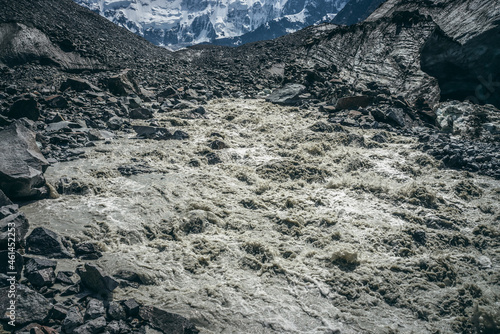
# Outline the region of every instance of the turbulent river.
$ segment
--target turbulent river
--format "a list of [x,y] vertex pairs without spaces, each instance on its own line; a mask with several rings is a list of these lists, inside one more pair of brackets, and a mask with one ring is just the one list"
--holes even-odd
[[[22,207],[33,227],[45,226],[72,240],[97,242],[104,256],[96,261],[112,275],[124,270],[137,274],[142,284],[116,289],[116,298],[133,298],[189,318],[204,333],[457,333],[476,326],[499,310],[500,254],[498,236],[500,182],[465,172],[441,169],[438,161],[415,149],[418,144],[415,139],[379,131],[327,126],[325,115],[312,110],[275,106],[260,100],[214,100],[206,106],[207,118],[189,119],[181,110],[157,115],[158,125],[189,132],[190,139],[161,141],[137,139],[135,133],[123,132],[113,140],[99,142],[96,147],[87,148],[81,159],[52,165],[46,173],[47,181],[65,190],[59,198],[40,201]],[[76,267],[80,260],[61,260],[59,266]],[[208,164],[215,159],[214,152],[220,159],[220,163]]]

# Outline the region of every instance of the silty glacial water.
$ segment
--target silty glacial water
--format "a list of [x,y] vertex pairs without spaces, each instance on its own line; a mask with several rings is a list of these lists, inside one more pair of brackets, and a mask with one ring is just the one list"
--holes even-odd
[[[214,100],[206,106],[208,119],[185,119],[180,111],[157,115],[159,124],[173,129],[172,124],[189,133],[191,139],[162,141],[136,139],[132,133],[122,133],[120,137],[87,149],[83,159],[53,165],[45,175],[52,185],[65,178],[67,187],[60,198],[36,202],[22,207],[33,227],[45,226],[75,241],[94,241],[103,249],[104,256],[96,261],[111,274],[125,270],[136,273],[142,283],[138,288],[118,288],[116,298],[132,298],[189,317],[203,333],[336,333],[454,333],[479,326],[485,318],[497,316],[500,291],[498,236],[500,183],[490,178],[439,168],[439,162],[415,149],[416,140],[380,131],[333,127],[324,132],[313,132],[310,127],[319,121],[325,122],[325,116],[315,111],[275,106],[259,100]],[[60,266],[75,267],[80,260],[68,260]],[[222,163],[209,164],[208,160],[215,153]]]

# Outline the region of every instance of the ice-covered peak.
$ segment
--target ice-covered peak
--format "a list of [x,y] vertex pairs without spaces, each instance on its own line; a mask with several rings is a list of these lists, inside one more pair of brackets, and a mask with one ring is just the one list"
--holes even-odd
[[132,31],[159,45],[175,47],[213,41],[217,39],[236,37],[253,31],[269,22],[283,19],[284,25],[295,30],[318,22],[327,17],[334,15],[343,8],[347,0],[179,0],[73,0],[76,2],[106,17],[111,21]]

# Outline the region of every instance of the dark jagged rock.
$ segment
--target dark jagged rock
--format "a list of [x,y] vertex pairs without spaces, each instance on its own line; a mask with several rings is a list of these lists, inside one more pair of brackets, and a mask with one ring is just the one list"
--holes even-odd
[[110,276],[106,275],[102,269],[96,265],[87,263],[83,268],[79,268],[78,273],[81,278],[82,284],[86,287],[101,294],[106,295],[110,294],[115,288],[119,285],[117,281]]
[[137,304],[137,301],[133,299],[130,299],[123,302],[123,305],[126,312],[127,316],[131,317],[135,317],[139,314],[140,306],[138,302]]
[[69,89],[73,90],[77,92],[90,91],[100,91],[100,89],[95,86],[88,81],[87,80],[76,77],[72,77],[63,82],[60,87],[60,91],[64,91],[68,89]]
[[134,131],[136,132],[138,137],[141,137],[147,139],[164,140],[171,139],[174,137],[173,136],[169,130],[165,128],[148,126],[133,126]]
[[[37,292],[30,289],[24,285],[18,284],[16,287],[16,293],[15,322],[16,326],[21,326],[30,323],[43,323],[48,316],[53,306],[47,299]],[[0,289],[0,320],[6,321],[6,322],[10,320],[8,316],[9,314],[8,308],[10,304],[10,299],[8,296],[8,291],[9,287]]]
[[75,328],[73,331],[74,334],[89,334],[98,333],[105,329],[107,323],[105,317],[101,316],[101,317],[85,322],[82,326]]
[[18,252],[14,252],[14,262],[9,257],[11,253],[6,250],[0,250],[0,274],[6,275],[9,273],[15,273],[16,279],[20,279],[24,264],[24,260],[22,256]]
[[56,283],[67,284],[65,285],[70,285],[74,284],[73,280],[71,278],[73,273],[71,272],[67,272],[59,271],[56,276]]
[[118,75],[113,76],[106,79],[103,82],[111,93],[117,96],[127,96],[132,94],[136,94],[140,92],[140,90],[136,82],[135,83],[133,72],[129,70],[126,70]]
[[133,119],[148,119],[153,118],[153,113],[151,109],[145,108],[138,108],[131,110],[129,114],[129,117]]
[[148,322],[149,325],[154,328],[162,331],[166,333],[178,334],[194,334],[199,333],[199,330],[187,319],[177,314],[171,313],[152,306],[141,306],[139,313],[140,318]]
[[0,207],[12,205],[13,204],[10,199],[6,196],[2,190],[0,190]]
[[336,104],[336,109],[340,110],[347,109],[356,109],[362,107],[366,107],[372,103],[372,98],[368,96],[354,96],[350,97],[345,97],[338,99],[337,103]]
[[108,316],[113,320],[122,320],[126,318],[126,312],[124,308],[120,303],[113,301],[109,303],[109,305],[107,311]]
[[276,90],[267,97],[266,100],[273,103],[284,105],[294,105],[298,104],[301,100],[300,95],[305,92],[306,88],[305,86],[298,84],[288,84],[281,88]]
[[33,121],[37,121],[40,116],[40,109],[37,101],[32,98],[27,99],[20,99],[13,103],[8,112],[7,116],[14,119],[19,119],[25,117]]
[[104,304],[101,300],[95,299],[90,299],[90,301],[88,302],[86,310],[85,315],[86,318],[95,319],[100,317],[105,316],[106,312],[104,305]]
[[62,330],[66,333],[73,333],[74,329],[75,329],[80,326],[84,323],[84,319],[78,307],[75,306],[70,308],[67,312],[65,317],[62,323]]
[[54,258],[71,258],[71,255],[61,241],[61,237],[54,232],[50,230],[43,227],[36,227],[27,238],[26,241],[27,252],[32,254],[41,255]]
[[52,95],[54,96],[50,96],[45,99],[45,103],[48,107],[55,108],[64,108],[68,107],[68,102],[63,96],[59,95]]
[[15,245],[16,249],[24,247],[25,243],[25,237],[29,229],[29,223],[24,214],[18,211],[17,205],[9,205],[0,207],[0,245],[1,249],[7,249],[8,242],[9,230],[14,225],[15,241]]
[[96,247],[93,243],[83,243],[76,245],[74,248],[75,254],[77,257],[81,257],[82,259],[93,260],[97,259],[103,256],[102,255],[102,254]]
[[55,269],[57,265],[56,261],[45,259],[30,258],[26,260],[25,271],[25,275],[26,277],[32,285],[39,288],[45,286],[49,286],[53,285],[56,279],[55,274]]
[[44,188],[45,180],[43,174],[49,164],[42,154],[37,146],[34,133],[19,122],[17,122],[0,132],[0,188],[8,197],[13,199],[20,198],[34,198],[44,196],[48,191]]

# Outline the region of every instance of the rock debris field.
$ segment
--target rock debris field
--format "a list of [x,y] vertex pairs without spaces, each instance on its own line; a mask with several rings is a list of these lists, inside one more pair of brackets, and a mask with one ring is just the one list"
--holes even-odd
[[[418,149],[421,145],[417,136],[405,136],[399,132],[349,127],[328,123],[325,114],[311,108],[283,107],[257,99],[218,99],[209,101],[196,117],[183,117],[183,110],[155,113],[153,121],[133,120],[134,130],[118,131],[115,139],[96,142],[96,146],[85,148],[80,159],[52,164],[45,173],[46,180],[62,194],[57,198],[37,201],[21,207],[33,228],[42,226],[55,231],[74,244],[92,243],[102,254],[101,258],[85,261],[98,264],[122,283],[114,292],[114,299],[134,300],[177,313],[187,318],[203,333],[466,333],[478,330],[494,334],[499,313],[500,180],[487,176],[443,168],[442,162]],[[58,270],[74,271],[82,259],[58,259]],[[178,140],[162,140],[167,127]]]

